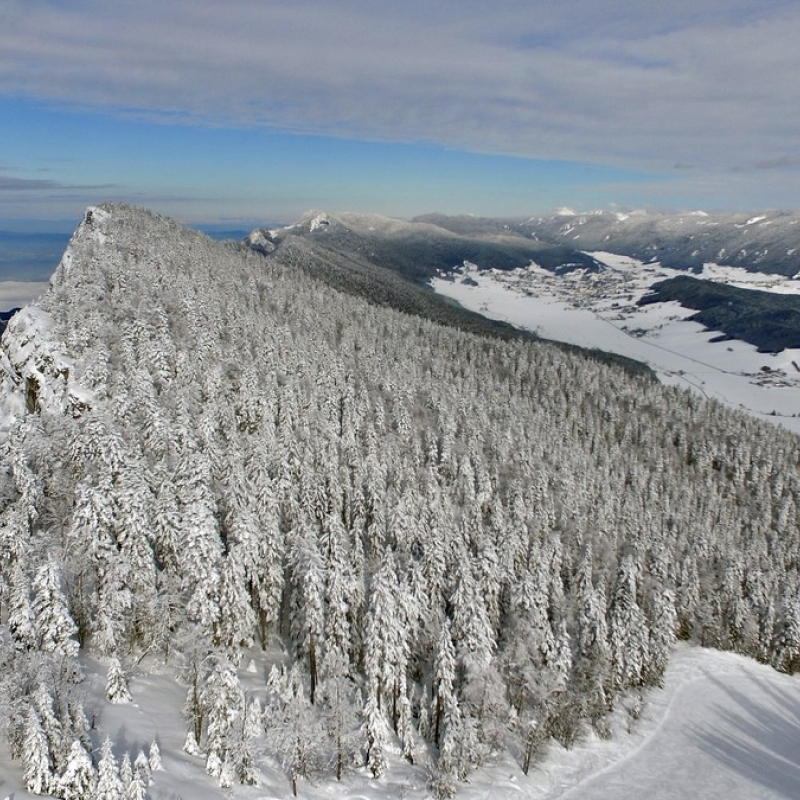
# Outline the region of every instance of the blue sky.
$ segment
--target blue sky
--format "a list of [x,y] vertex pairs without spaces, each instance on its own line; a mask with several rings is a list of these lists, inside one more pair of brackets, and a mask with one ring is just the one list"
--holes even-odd
[[560,206],[726,210],[800,207],[800,8],[796,3],[765,0],[677,0],[665,7],[622,0],[565,0],[558,4],[533,0],[472,0],[392,3],[375,0],[216,1],[4,0],[0,8],[0,227],[23,219],[76,221],[87,204],[114,199],[145,205],[184,221],[242,225],[293,220],[309,208],[366,211],[406,217],[428,212],[524,215],[548,212]]

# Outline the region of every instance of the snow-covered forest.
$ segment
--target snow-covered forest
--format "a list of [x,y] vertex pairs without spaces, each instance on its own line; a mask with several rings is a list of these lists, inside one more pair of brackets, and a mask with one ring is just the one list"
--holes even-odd
[[[800,668],[800,439],[717,404],[549,345],[481,337],[382,307],[334,289],[299,266],[305,246],[290,240],[266,257],[236,245],[217,243],[145,211],[109,205],[87,211],[42,300],[13,318],[2,341],[2,448],[5,468],[0,475],[0,720],[4,745],[21,764],[28,792],[67,798],[144,798],[149,774],[161,766],[158,746],[118,765],[111,742],[97,741],[92,698],[83,689],[86,657],[104,665],[110,702],[129,701],[129,676],[153,663],[170,670],[185,692],[185,746],[223,786],[256,783],[261,772],[282,770],[294,790],[309,776],[337,779],[365,766],[379,777],[396,757],[429,766],[431,794],[450,798],[473,770],[503,752],[526,773],[554,739],[569,746],[590,730],[607,735],[606,717],[624,695],[658,685],[677,638],[746,654],[788,673]],[[253,647],[264,649],[272,666],[256,689],[242,685],[236,670]]]

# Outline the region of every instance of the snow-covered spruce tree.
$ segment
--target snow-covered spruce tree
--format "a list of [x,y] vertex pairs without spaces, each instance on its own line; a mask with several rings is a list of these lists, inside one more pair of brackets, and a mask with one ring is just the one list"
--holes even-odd
[[33,794],[44,794],[52,791],[55,787],[54,775],[49,743],[35,708],[32,704],[28,709],[25,724],[23,750],[24,772],[23,776],[27,790]]
[[364,669],[367,679],[367,704],[364,709],[371,709],[366,718],[376,720],[376,715],[381,712],[395,724],[399,692],[398,687],[399,674],[407,669],[407,640],[404,636],[400,602],[400,588],[397,578],[395,561],[391,550],[387,549],[382,560],[382,564],[373,577],[369,592],[364,638]]
[[200,700],[205,727],[206,770],[209,774],[218,778],[226,777],[231,768],[236,771],[236,765],[231,763],[233,756],[231,740],[243,722],[245,714],[245,697],[236,673],[226,656],[219,654],[211,656],[208,672],[201,691]]
[[220,570],[221,576],[219,591],[219,600],[220,616],[216,628],[216,640],[225,648],[229,658],[235,663],[239,661],[243,648],[253,645],[256,629],[256,619],[252,604],[252,598],[247,589],[247,571],[240,545],[233,545],[222,562]]
[[176,487],[183,529],[180,534],[183,540],[182,575],[184,583],[184,591],[188,594],[187,611],[190,618],[197,623],[206,634],[212,634],[220,616],[218,589],[220,580],[221,542],[214,495],[211,483],[211,465],[206,454],[190,452],[186,454],[182,470],[177,474]]
[[123,792],[127,792],[133,778],[133,769],[129,752],[125,751],[120,761],[120,765],[119,769],[121,784],[122,782]]
[[21,563],[17,561],[11,566],[7,600],[8,612],[8,626],[12,640],[16,646],[22,649],[32,649],[36,647],[37,641],[34,619],[30,596],[31,586],[27,575]]
[[133,768],[134,778],[138,777],[144,786],[149,786],[151,782],[151,771],[148,758],[143,750],[139,750],[133,764]]
[[362,728],[367,744],[365,757],[366,763],[375,778],[379,778],[384,774],[388,766],[387,755],[392,734],[385,714],[380,707],[376,688],[372,683],[367,692],[362,714],[363,722]]
[[595,590],[590,585],[585,593],[585,600],[578,619],[578,637],[570,690],[582,708],[581,716],[596,726],[610,710],[612,698],[610,694],[611,676],[611,656],[608,639],[608,628],[606,618],[606,600],[603,586]]
[[66,597],[62,589],[60,571],[52,556],[46,560],[37,570],[32,585],[34,597],[32,603],[39,647],[46,652],[69,657],[76,656],[78,649],[78,642],[74,638],[78,630],[70,614]]
[[633,556],[627,555],[621,559],[610,610],[610,623],[609,628],[612,662],[612,679],[615,689],[619,691],[637,687],[642,684],[649,657],[649,632],[644,615],[637,602],[636,585],[636,575],[637,569]]
[[800,669],[800,599],[793,595],[784,605],[783,618],[783,624],[776,638],[774,654],[774,665],[783,672],[792,673]]
[[310,680],[309,701],[313,704],[316,699],[316,690],[319,679],[319,663],[324,625],[324,599],[323,566],[313,522],[305,517],[301,517],[289,540],[288,559],[292,571],[291,592],[291,632],[299,656],[307,659],[307,669]]
[[[58,772],[64,769],[71,741],[67,738],[69,733],[69,721],[62,719],[59,706],[55,701],[53,695],[48,687],[44,682],[40,682],[35,689],[31,697],[31,701],[40,722],[50,750],[50,755],[54,771]],[[61,687],[54,687],[56,690]]]
[[139,773],[135,773],[132,778],[130,783],[127,788],[124,795],[124,800],[146,800],[147,796],[147,784],[146,782]]
[[127,679],[125,672],[118,658],[112,658],[108,670],[106,685],[106,699],[112,703],[128,703],[132,701]]
[[645,683],[653,685],[661,685],[665,669],[676,641],[678,623],[673,592],[669,589],[664,589],[655,596],[653,607],[653,617],[650,627],[649,657],[644,676]]
[[164,771],[160,748],[157,740],[153,739],[149,748],[148,755],[148,762],[152,772]]
[[71,747],[64,770],[58,779],[58,796],[66,800],[84,800],[94,796],[97,780],[97,775],[90,756],[80,741],[74,741]]
[[117,760],[114,754],[110,738],[106,737],[101,749],[97,770],[97,782],[95,790],[94,800],[122,800],[124,789]]

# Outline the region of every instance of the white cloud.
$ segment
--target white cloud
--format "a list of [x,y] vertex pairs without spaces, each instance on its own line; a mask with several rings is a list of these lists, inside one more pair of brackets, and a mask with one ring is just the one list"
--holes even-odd
[[45,282],[5,281],[0,281],[0,311],[6,311],[26,305],[42,295],[47,289],[49,284]]
[[426,140],[475,151],[598,162],[657,171],[681,162],[719,170],[780,159],[789,165],[800,157],[800,107],[797,77],[800,72],[800,6],[763,0],[681,0],[668,4],[566,0],[560,3],[475,0],[395,3],[297,0],[291,4],[271,2],[184,0],[114,3],[79,0],[66,4],[12,0],[0,14],[0,84],[6,92],[25,93],[49,100],[215,124],[244,124],[353,137],[405,141]]

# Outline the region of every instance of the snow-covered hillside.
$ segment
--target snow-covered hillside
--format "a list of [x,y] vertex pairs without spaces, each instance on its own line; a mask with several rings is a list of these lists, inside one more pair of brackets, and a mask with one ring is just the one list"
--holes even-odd
[[232,243],[218,243],[145,210],[108,206],[88,209],[42,299],[12,321],[0,342],[3,420],[0,443],[0,789],[21,798],[24,791],[78,800],[125,798],[287,797],[353,798],[529,796],[576,785],[645,736],[660,702],[656,687],[696,653],[669,661],[676,640],[751,656],[789,676],[800,669],[800,440],[786,431],[650,379],[545,343],[475,335],[332,288],[321,276],[333,252],[315,248],[337,222],[300,238],[287,237],[265,256]]
[[[680,646],[665,673],[663,687],[626,697],[609,720],[609,739],[590,734],[568,749],[553,741],[539,764],[526,777],[511,758],[494,758],[475,771],[457,793],[459,800],[639,800],[643,797],[745,800],[779,800],[800,796],[800,681],[745,657],[704,648]],[[138,666],[130,675],[131,703],[114,705],[102,700],[106,676],[97,661],[87,661],[86,681],[96,697],[96,737],[113,739],[118,760],[149,752],[154,737],[158,741],[163,771],[150,771],[148,796],[153,799],[214,800],[223,796],[243,800],[288,800],[293,796],[286,780],[271,770],[261,771],[259,787],[234,786],[222,793],[216,780],[206,774],[203,759],[182,751],[186,733],[181,723],[184,694],[171,672],[150,662]],[[390,767],[382,779],[375,779],[366,768],[350,771],[340,783],[320,778],[303,783],[299,795],[310,800],[431,800],[428,764],[412,765],[396,755],[390,755]],[[25,792],[21,764],[0,756],[0,796],[31,800],[35,796]],[[272,660],[255,651],[245,659],[237,675],[253,694],[263,697],[264,668]]]
[[[599,272],[574,271],[561,275],[533,266],[508,272],[481,270],[471,264],[451,276],[433,279],[432,286],[437,292],[455,300],[470,309],[532,331],[546,338],[620,354],[647,363],[665,383],[684,387],[800,433],[800,350],[785,350],[777,355],[758,353],[755,347],[740,341],[712,341],[720,337],[695,323],[684,320],[694,312],[674,302],[642,306],[636,305],[653,283],[680,274],[655,263],[649,264],[604,252],[595,252],[591,255],[606,266]],[[800,295],[800,281],[709,264],[703,269],[702,278],[738,286]]]

